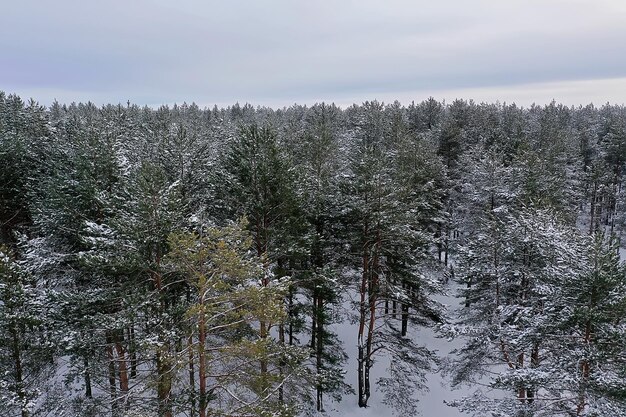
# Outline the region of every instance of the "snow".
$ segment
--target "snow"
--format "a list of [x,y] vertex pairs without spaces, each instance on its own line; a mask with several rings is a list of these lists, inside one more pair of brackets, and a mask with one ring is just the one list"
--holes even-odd
[[[435,371],[426,374],[428,391],[415,393],[414,398],[418,400],[418,409],[422,416],[459,417],[467,415],[452,407],[448,406],[443,402],[458,399],[470,392],[466,386],[455,390],[451,388],[448,380]],[[325,404],[327,416],[348,417],[356,416],[363,417],[390,417],[395,415],[392,408],[382,403],[382,393],[373,386],[372,395],[369,401],[369,407],[365,409],[358,407],[356,394],[344,396],[340,404]],[[355,387],[357,379],[356,369],[357,365],[356,361],[357,353],[356,339],[357,327],[346,320],[332,326],[332,330],[337,333],[349,358],[345,367],[345,381]],[[462,339],[449,340],[443,337],[438,337],[433,329],[427,328],[420,329],[409,329],[409,333],[419,345],[423,345],[428,349],[437,351],[440,357],[446,357],[453,349],[461,347],[463,343]],[[435,296],[436,300],[449,307],[451,315],[460,303],[454,296],[456,292],[456,284],[451,283],[446,294]],[[389,358],[379,357],[376,361],[371,371],[371,376],[373,383],[380,377],[386,376],[386,369],[389,364]],[[350,312],[350,302],[346,301],[342,306],[345,311]]]

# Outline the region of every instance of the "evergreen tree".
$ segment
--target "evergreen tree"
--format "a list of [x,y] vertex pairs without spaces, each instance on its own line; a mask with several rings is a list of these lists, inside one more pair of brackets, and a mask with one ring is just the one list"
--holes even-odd
[[[413,412],[415,405],[409,398],[417,389],[423,389],[423,372],[428,369],[431,360],[430,353],[406,337],[409,308],[415,308],[418,319],[439,320],[436,304],[429,297],[438,290],[437,285],[420,270],[420,255],[429,242],[420,224],[420,201],[415,201],[408,195],[415,180],[408,174],[408,184],[394,184],[394,139],[382,103],[366,102],[361,109],[353,108],[352,122],[355,144],[350,159],[349,188],[345,189],[349,218],[349,243],[361,276],[358,288],[358,393],[359,407],[366,407],[371,395],[370,373],[377,351],[385,351],[391,356],[390,377],[381,379],[378,383],[385,395],[385,402],[402,412]],[[400,313],[401,329],[395,328],[395,312],[388,316],[389,301],[402,305]]]
[[52,387],[49,381],[54,375],[54,351],[49,331],[46,327],[46,304],[44,295],[33,278],[26,273],[16,260],[12,251],[5,247],[0,247],[0,371],[3,375],[0,384],[0,403],[5,413],[27,417],[54,410]]

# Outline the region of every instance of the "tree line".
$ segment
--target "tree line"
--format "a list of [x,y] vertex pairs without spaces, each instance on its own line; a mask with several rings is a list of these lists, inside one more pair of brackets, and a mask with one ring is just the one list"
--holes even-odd
[[[359,407],[367,407],[374,390],[401,415],[418,411],[417,393],[427,390],[426,373],[438,369],[448,374],[453,384],[469,384],[472,395],[449,404],[476,416],[626,415],[626,271],[618,256],[624,220],[622,174],[626,153],[626,108],[618,105],[567,107],[556,103],[522,108],[515,105],[427,100],[406,106],[372,101],[342,109],[325,103],[277,109],[238,105],[210,109],[186,104],[156,109],[134,105],[54,104],[48,107],[0,92],[0,402],[8,416],[287,416],[320,414],[347,395],[355,394]],[[442,337],[461,337],[465,346],[444,359],[421,343],[414,330],[423,326],[435,328]],[[357,358],[349,358],[334,325],[350,322]],[[459,308],[446,309],[436,297],[457,287]],[[382,378],[372,379],[371,371],[376,361],[389,364]],[[356,380],[344,377],[347,366],[356,368]]]

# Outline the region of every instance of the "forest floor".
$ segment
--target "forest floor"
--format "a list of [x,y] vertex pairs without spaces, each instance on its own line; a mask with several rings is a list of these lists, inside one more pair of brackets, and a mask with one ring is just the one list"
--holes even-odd
[[[445,404],[444,402],[459,398],[468,393],[468,388],[453,389],[446,378],[442,377],[437,369],[426,374],[428,391],[416,392],[414,397],[419,401],[417,407],[422,416],[451,417],[467,416],[456,409]],[[365,409],[358,407],[356,395],[344,395],[340,403],[331,403],[327,400],[325,406],[327,415],[340,417],[390,417],[394,415],[393,409],[382,403],[382,394],[373,386],[372,395],[369,401],[369,407]],[[338,336],[348,356],[346,367],[345,381],[351,385],[356,387],[357,375],[356,371],[357,365],[356,327],[346,320],[334,325],[333,330]],[[449,340],[437,336],[435,331],[431,328],[410,328],[409,332],[416,342],[430,350],[434,350],[442,358],[448,357],[451,351],[462,346],[462,339]],[[451,281],[445,287],[446,293],[434,298],[448,308],[448,316],[452,318],[456,317],[456,311],[460,306],[460,302],[456,295],[458,284]],[[379,356],[376,361],[371,372],[373,381],[386,374],[386,369],[389,364],[389,357]],[[349,310],[351,306],[350,300],[346,300],[343,307]]]

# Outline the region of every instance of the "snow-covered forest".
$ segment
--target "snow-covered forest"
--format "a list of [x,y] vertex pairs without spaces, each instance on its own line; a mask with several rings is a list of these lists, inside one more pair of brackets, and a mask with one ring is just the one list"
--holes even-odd
[[[400,416],[435,415],[422,408],[423,398],[443,380],[451,394],[437,415],[507,416],[626,416],[626,269],[620,261],[621,234],[626,218],[622,181],[626,159],[626,107],[568,107],[554,103],[526,108],[513,105],[427,100],[406,105],[373,101],[342,109],[328,103],[279,109],[238,105],[209,109],[187,104],[155,109],[133,105],[54,104],[47,108],[0,92],[0,415],[10,417],[60,416],[163,417],[345,415],[349,410],[382,407]],[[437,348],[449,344],[454,351]]]

